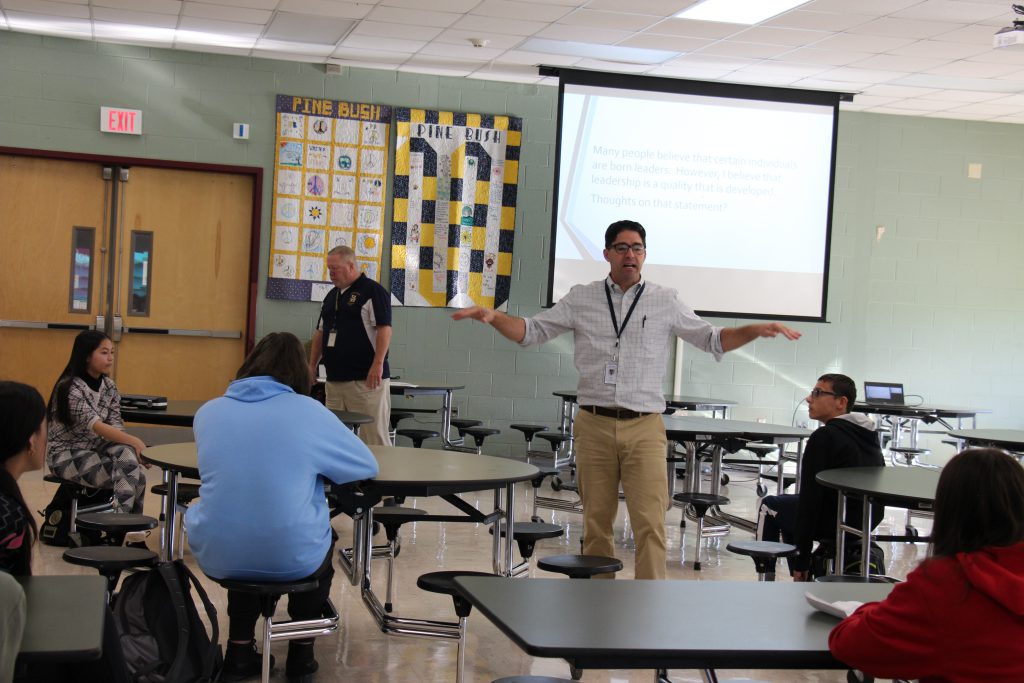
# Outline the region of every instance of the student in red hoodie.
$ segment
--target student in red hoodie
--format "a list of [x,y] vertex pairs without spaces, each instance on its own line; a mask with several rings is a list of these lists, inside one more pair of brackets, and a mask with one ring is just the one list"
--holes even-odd
[[1024,468],[1013,458],[997,448],[968,449],[954,457],[943,470],[937,487],[930,556],[882,601],[863,605],[830,633],[829,644],[832,654],[847,665],[879,678],[920,679],[921,683],[954,683],[980,681],[1024,681]]

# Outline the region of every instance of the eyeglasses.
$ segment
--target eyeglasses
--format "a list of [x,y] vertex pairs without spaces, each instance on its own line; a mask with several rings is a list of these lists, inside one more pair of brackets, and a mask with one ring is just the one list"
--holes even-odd
[[646,249],[643,244],[635,244],[618,243],[611,245],[610,249],[620,254],[626,254],[626,252],[631,250],[636,255],[641,255],[645,253]]
[[835,392],[823,390],[816,388],[810,390],[809,395],[813,398],[818,398],[823,395],[829,395],[835,397],[839,395]]

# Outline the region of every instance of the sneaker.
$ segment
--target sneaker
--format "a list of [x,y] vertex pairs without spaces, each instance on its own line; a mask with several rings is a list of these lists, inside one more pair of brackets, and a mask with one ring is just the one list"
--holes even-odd
[[[249,643],[243,644],[228,642],[220,677],[220,681],[228,683],[235,681],[240,681],[261,674],[262,670],[262,654],[256,650],[255,641],[250,641]],[[270,667],[272,671],[275,663],[274,655],[270,655]]]

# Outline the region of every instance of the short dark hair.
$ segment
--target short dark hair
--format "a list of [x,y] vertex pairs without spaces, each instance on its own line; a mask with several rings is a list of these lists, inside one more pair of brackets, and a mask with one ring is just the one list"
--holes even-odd
[[605,233],[605,249],[610,249],[615,240],[622,231],[634,231],[639,234],[644,245],[646,248],[646,232],[643,226],[638,222],[630,220],[620,220],[610,224]]
[[31,551],[32,541],[37,537],[37,527],[34,515],[27,505],[16,481],[5,466],[7,460],[23,452],[30,447],[30,438],[39,431],[46,415],[46,407],[41,395],[34,387],[14,381],[0,381],[0,413],[3,417],[0,421],[0,492],[16,501],[23,511],[30,529],[28,542],[23,543],[21,550],[14,553],[21,556],[21,566],[27,568],[31,566]]
[[310,395],[310,376],[303,346],[296,336],[287,332],[275,332],[267,335],[260,340],[247,357],[238,371],[235,380],[258,376],[269,376],[294,390],[297,394]]
[[49,415],[68,427],[72,426],[74,422],[68,399],[72,382],[77,377],[84,377],[87,371],[89,358],[103,342],[110,339],[106,334],[98,330],[84,330],[77,335],[74,341],[70,356],[66,365],[52,390],[48,408]]
[[828,373],[819,377],[818,381],[828,382],[831,386],[837,398],[844,397],[848,400],[846,413],[849,413],[857,399],[857,391],[855,382],[849,377],[843,374],[837,373]]
[[953,457],[942,470],[936,490],[931,551],[932,556],[941,557],[953,556],[961,552],[973,552],[989,546],[1005,547],[1024,541],[1024,469],[1018,461],[1000,449],[992,448],[971,448]]

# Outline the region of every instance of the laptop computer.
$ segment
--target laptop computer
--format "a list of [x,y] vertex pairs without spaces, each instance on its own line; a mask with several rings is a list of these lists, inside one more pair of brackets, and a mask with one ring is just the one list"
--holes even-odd
[[864,403],[878,405],[896,405],[900,406],[904,405],[904,389],[902,383],[878,382],[874,382],[864,381]]

